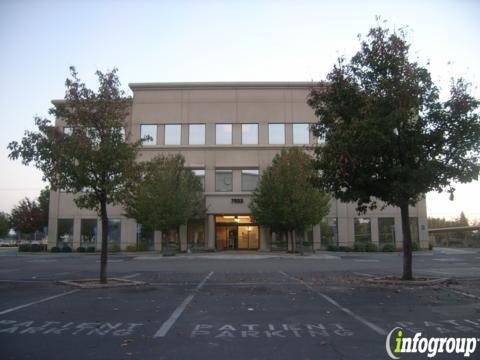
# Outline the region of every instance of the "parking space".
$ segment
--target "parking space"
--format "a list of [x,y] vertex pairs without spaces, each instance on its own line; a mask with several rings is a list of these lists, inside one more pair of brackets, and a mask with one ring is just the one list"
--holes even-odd
[[[380,286],[367,283],[364,279],[380,269],[377,265],[366,267],[367,262],[344,261],[342,270],[336,265],[335,270],[321,270],[326,265],[303,260],[266,259],[241,261],[176,259],[163,261],[126,261],[111,265],[112,274],[147,282],[144,286],[101,289],[75,289],[59,285],[51,281],[26,280],[35,268],[47,274],[74,273],[79,277],[90,275],[98,266],[94,258],[53,261],[49,269],[43,262],[32,262],[14,275],[17,280],[7,280],[12,273],[0,272],[0,339],[2,359],[81,359],[90,358],[113,359],[218,359],[226,357],[232,359],[382,359],[386,358],[385,341],[388,332],[398,325],[411,335],[418,331],[429,336],[480,337],[480,303],[477,297],[479,284],[470,278],[464,278],[449,286],[425,287],[406,287]],[[408,358],[427,358],[423,356],[409,355]]]

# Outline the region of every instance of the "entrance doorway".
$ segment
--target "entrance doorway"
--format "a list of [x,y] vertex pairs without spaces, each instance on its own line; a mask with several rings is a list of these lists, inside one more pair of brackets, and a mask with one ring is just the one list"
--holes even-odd
[[259,225],[253,224],[250,216],[236,215],[238,216],[215,216],[216,240],[216,250],[259,250]]

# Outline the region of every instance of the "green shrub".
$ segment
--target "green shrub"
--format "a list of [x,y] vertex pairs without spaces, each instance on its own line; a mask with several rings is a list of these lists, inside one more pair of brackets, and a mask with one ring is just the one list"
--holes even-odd
[[120,250],[120,246],[117,244],[110,244],[108,248],[109,252],[119,252]]
[[429,243],[429,248],[428,246],[429,250],[433,250],[433,244],[431,243]]
[[396,249],[394,244],[392,243],[388,243],[383,245],[382,250],[384,252],[394,252]]
[[31,252],[40,252],[45,251],[47,250],[47,246],[44,244],[31,244],[30,249]]
[[136,245],[127,245],[126,247],[126,251],[133,252],[138,251],[138,250]]
[[60,250],[65,253],[70,253],[72,250],[72,248],[68,246],[65,246]]
[[30,252],[31,250],[31,245],[29,244],[21,244],[20,246],[19,244],[18,251],[21,252]]
[[147,242],[140,242],[137,247],[137,251],[147,251],[149,250],[149,246]]
[[60,248],[57,246],[55,246],[51,248],[51,252],[54,253],[58,253],[60,252]]
[[86,252],[84,251],[86,250],[85,247],[81,246],[80,246],[75,250],[80,253]]
[[366,250],[366,244],[361,242],[355,242],[353,247],[353,251],[356,252],[365,252]]
[[365,247],[365,251],[370,252],[374,252],[378,251],[378,247],[377,244],[376,244],[369,242],[370,243],[366,243]]
[[331,244],[327,246],[327,251],[338,251],[339,247],[337,245]]
[[86,248],[86,252],[90,253],[94,253],[96,249],[95,248],[94,246],[90,246]]
[[418,242],[412,242],[412,251],[419,251],[420,249]]
[[349,252],[351,252],[353,249],[351,247],[347,246],[338,246],[338,251]]

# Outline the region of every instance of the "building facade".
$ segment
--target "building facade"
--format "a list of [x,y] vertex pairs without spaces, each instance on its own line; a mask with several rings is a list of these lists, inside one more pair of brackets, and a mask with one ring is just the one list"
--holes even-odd
[[[127,120],[128,130],[133,141],[149,135],[150,140],[145,142],[139,154],[139,160],[148,160],[161,153],[168,154],[182,153],[187,165],[201,178],[204,188],[207,211],[205,219],[191,221],[179,229],[177,240],[172,245],[180,251],[211,250],[287,250],[284,237],[254,223],[250,215],[248,204],[263,169],[270,165],[273,158],[282,148],[294,146],[306,147],[318,142],[309,129],[316,119],[306,100],[311,84],[303,82],[273,83],[138,83],[130,84],[133,94],[131,114]],[[330,244],[352,246],[355,241],[372,242],[380,246],[389,242],[401,247],[402,233],[399,208],[389,207],[358,215],[353,204],[342,203],[334,199],[329,213],[323,221],[297,237],[302,238],[307,249],[318,250]],[[74,194],[52,192],[50,198],[49,233],[49,246],[68,245],[75,249],[80,246],[100,248],[101,222],[95,212],[77,208],[73,202]],[[123,250],[141,243],[144,249],[159,250],[166,245],[160,232],[148,234],[132,219],[125,218],[121,207],[110,207],[108,211],[110,219],[109,245]],[[422,247],[428,247],[426,204],[423,200],[410,209],[412,237]],[[55,126],[65,126],[58,119]]]

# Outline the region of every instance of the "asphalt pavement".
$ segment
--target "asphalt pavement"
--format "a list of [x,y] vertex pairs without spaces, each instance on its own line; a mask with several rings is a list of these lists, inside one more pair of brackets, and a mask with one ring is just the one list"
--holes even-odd
[[[18,254],[11,252],[0,252],[0,359],[309,359],[387,359],[386,340],[391,330],[398,327],[411,337],[418,333],[430,337],[480,338],[480,252],[476,250],[439,249],[432,252],[417,252],[414,258],[414,272],[417,277],[451,277],[450,283],[433,286],[398,286],[374,284],[366,280],[376,276],[399,275],[402,267],[401,253],[321,253],[304,257],[271,253],[223,253],[164,257],[154,254],[118,254],[110,256],[108,276],[143,281],[144,285],[124,288],[80,289],[59,284],[58,280],[94,278],[98,276],[99,255],[79,254]],[[427,354],[401,354],[401,359],[428,359]],[[435,355],[435,359],[464,358],[462,354],[444,354]],[[480,359],[480,348],[468,358]]]

